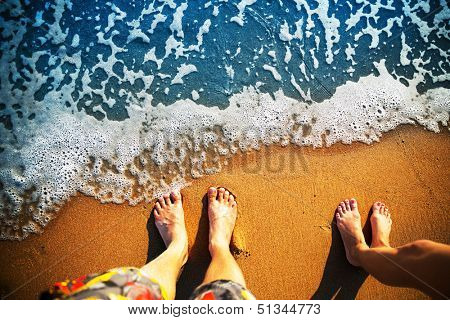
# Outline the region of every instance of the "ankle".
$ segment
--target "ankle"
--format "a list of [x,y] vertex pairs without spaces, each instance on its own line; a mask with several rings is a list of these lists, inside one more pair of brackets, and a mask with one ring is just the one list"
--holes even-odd
[[167,251],[168,250],[179,253],[182,256],[187,256],[188,250],[188,243],[187,238],[179,237],[180,238],[176,237],[178,238],[174,238],[167,247]]
[[358,264],[360,264],[360,260],[361,254],[365,252],[366,250],[370,249],[367,244],[363,242],[356,245],[351,249],[351,252],[352,258],[358,262]]
[[372,243],[370,247],[372,248],[376,248],[385,247],[389,248],[391,247],[389,241],[384,240],[380,239],[374,242],[373,240]]
[[222,242],[210,241],[209,246],[209,251],[212,257],[219,254],[230,253],[230,251],[229,244],[224,243]]

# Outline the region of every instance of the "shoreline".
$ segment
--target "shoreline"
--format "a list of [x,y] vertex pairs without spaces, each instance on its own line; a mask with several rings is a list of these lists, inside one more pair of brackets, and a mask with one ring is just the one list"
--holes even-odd
[[[448,150],[450,146],[450,133],[445,126],[440,134],[426,131],[421,126],[402,126],[384,134],[380,141],[370,145],[355,143],[350,145],[336,144],[326,148],[310,148],[270,146],[259,151],[232,157],[220,173],[193,180],[190,186],[182,190],[190,248],[190,258],[180,279],[177,297],[186,298],[201,281],[209,259],[207,247],[207,220],[202,199],[209,185],[224,185],[237,196],[239,214],[237,226],[249,253],[238,258],[249,288],[260,299],[354,298],[361,299],[422,299],[427,297],[416,290],[387,287],[346,262],[342,242],[331,224],[336,205],[345,197],[356,197],[364,223],[372,203],[378,200],[385,201],[393,213],[392,244],[397,246],[421,238],[450,244],[450,199],[447,194],[450,187]],[[97,272],[111,268],[128,265],[140,266],[163,250],[162,241],[148,216],[153,204],[142,204],[132,207],[126,204],[101,204],[95,199],[81,195],[72,198],[56,215],[42,235],[32,236],[20,242],[0,242],[0,295],[15,299],[32,299],[54,282],[76,277],[89,272]]]

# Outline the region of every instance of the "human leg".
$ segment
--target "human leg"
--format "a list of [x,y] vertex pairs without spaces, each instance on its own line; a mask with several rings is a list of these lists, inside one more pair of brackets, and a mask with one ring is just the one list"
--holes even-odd
[[336,220],[343,239],[348,260],[353,265],[360,266],[381,282],[387,285],[403,287],[409,287],[418,289],[433,297],[440,298],[448,298],[450,286],[447,275],[450,265],[450,246],[426,240],[418,240],[400,247],[392,248],[389,243],[389,237],[392,221],[389,211],[383,203],[376,202],[372,209],[373,213],[371,217],[372,235],[372,243],[370,247],[366,244],[361,227],[361,222],[356,200],[352,199],[340,203],[336,211]]
[[203,283],[209,283],[218,280],[230,280],[240,284],[245,287],[245,281],[241,270],[231,253],[229,247],[237,215],[237,204],[233,195],[223,188],[210,188],[208,191],[208,214],[210,227],[209,232],[209,249],[212,259],[205,276]]
[[188,244],[184,218],[184,214],[181,195],[178,190],[158,199],[155,205],[153,212],[155,216],[155,223],[166,245],[167,249],[159,256],[141,268],[141,271],[151,278],[156,280],[165,290],[169,299],[174,299],[176,291],[176,283],[182,267],[187,261]]

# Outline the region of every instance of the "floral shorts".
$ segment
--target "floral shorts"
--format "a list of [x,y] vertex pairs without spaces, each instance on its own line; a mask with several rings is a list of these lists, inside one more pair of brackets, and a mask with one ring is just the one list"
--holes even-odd
[[[91,274],[80,277],[74,280],[70,280],[56,283],[46,292],[40,297],[48,299],[100,300],[167,300],[167,294],[164,288],[160,285],[156,279],[149,278],[137,268],[127,267],[116,268],[100,274]],[[190,298],[197,300],[246,300],[255,299],[252,293],[240,284],[227,280],[218,280],[202,285],[196,289]]]

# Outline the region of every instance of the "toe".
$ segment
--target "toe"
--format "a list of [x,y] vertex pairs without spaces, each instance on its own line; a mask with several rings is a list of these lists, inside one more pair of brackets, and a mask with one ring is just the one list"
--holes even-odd
[[225,190],[224,197],[224,201],[227,202],[228,202],[230,194],[228,190]]
[[340,203],[340,207],[343,213],[344,212],[346,211],[346,207],[344,202],[342,202]]
[[381,204],[380,209],[379,210],[380,214],[384,215],[385,213],[385,208],[384,204]]
[[357,209],[357,203],[356,199],[352,198],[350,201],[350,206],[352,210]]
[[166,206],[165,201],[163,197],[160,197],[158,200],[158,202],[161,208],[164,208]]
[[218,200],[221,202],[223,202],[225,193],[225,189],[223,188],[219,188],[218,191]]
[[347,211],[350,211],[351,210],[350,203],[348,199],[345,199],[344,203],[345,201],[345,207]]
[[208,190],[208,197],[210,201],[215,200],[216,200],[217,194],[218,193],[216,188],[212,187],[211,186]]
[[379,213],[380,208],[381,206],[381,202],[375,202],[372,207],[373,214],[374,213]]
[[234,197],[231,193],[229,196],[228,202],[229,200],[229,203],[233,203],[234,201]]
[[161,210],[162,209],[160,203],[157,201],[154,206],[153,212],[155,216],[159,216],[159,213]]
[[173,203],[177,203],[181,202],[182,198],[181,194],[179,190],[176,190],[171,192],[171,198],[173,202]]
[[164,195],[163,196],[164,200],[166,205],[170,205],[171,203],[170,194],[166,194]]
[[338,206],[337,208],[337,212],[341,218],[342,213],[343,215],[343,210],[342,206]]

